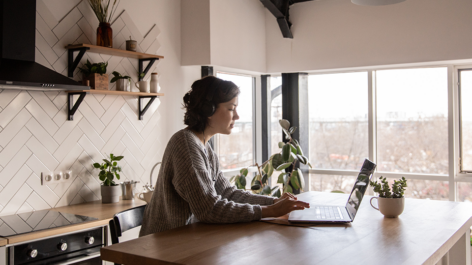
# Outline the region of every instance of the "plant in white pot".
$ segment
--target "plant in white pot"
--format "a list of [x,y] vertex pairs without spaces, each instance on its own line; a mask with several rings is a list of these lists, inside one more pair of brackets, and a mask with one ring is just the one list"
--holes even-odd
[[120,185],[115,183],[114,180],[115,176],[119,181],[120,177],[119,172],[121,172],[121,167],[116,163],[124,158],[121,156],[115,156],[111,153],[109,159],[103,159],[104,163],[100,164],[95,162],[93,165],[94,168],[100,169],[99,178],[102,182],[101,189],[102,203],[111,203],[118,202],[121,194],[121,190]]
[[116,91],[125,91],[129,92],[130,90],[130,77],[128,76],[122,76],[119,72],[115,71],[111,74],[114,76],[111,80],[110,83],[112,83],[116,82]]
[[[407,181],[404,176],[398,180],[394,180],[394,183],[392,185],[392,189],[390,189],[389,184],[385,177],[379,177],[379,182],[370,180],[370,185],[374,188],[374,192],[378,193],[380,197],[372,197],[370,201],[372,207],[381,212],[385,217],[392,218],[396,218],[403,212],[405,203],[404,193],[407,186]],[[378,208],[372,205],[372,199],[378,199]]]

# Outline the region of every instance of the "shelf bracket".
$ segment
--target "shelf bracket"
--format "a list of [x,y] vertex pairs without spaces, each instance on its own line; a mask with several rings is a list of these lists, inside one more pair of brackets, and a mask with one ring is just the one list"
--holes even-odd
[[[144,73],[144,77],[146,75],[156,60],[158,60],[158,58],[149,58],[147,59],[139,59],[139,66],[138,64],[139,70],[138,68],[139,73]],[[146,67],[143,72],[143,65],[145,61],[149,61],[148,65]],[[139,76],[139,81],[141,81],[144,79],[140,77]]]
[[[90,49],[89,47],[81,47],[83,48],[69,49],[68,52],[68,77],[73,77],[73,74],[79,63],[86,51]],[[75,51],[80,51],[74,61],[74,52],[77,52]]]
[[[73,120],[73,117],[78,108],[82,102],[86,95],[86,92],[69,92],[68,95],[68,120],[71,121]],[[73,101],[73,96],[76,95],[80,95],[78,99],[74,105],[72,107]]]
[[[151,105],[156,98],[158,96],[139,96],[138,102],[139,116],[139,120],[143,120],[143,117],[144,115]],[[142,107],[142,99],[144,99],[145,98],[150,98],[149,102],[148,102],[144,108],[143,110]]]

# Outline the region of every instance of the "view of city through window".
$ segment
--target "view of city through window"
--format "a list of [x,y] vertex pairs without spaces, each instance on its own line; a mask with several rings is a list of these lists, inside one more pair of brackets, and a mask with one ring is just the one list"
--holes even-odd
[[219,134],[214,137],[216,150],[222,169],[231,169],[250,166],[254,163],[253,118],[254,111],[253,108],[253,79],[251,76],[230,74],[217,72],[216,77],[233,82],[239,87],[241,92],[238,98],[238,106],[236,109],[240,119],[236,121],[230,135],[225,135]]
[[[421,174],[448,175],[448,159],[447,68],[441,68],[429,68],[373,71],[376,77],[376,134],[377,138],[374,144],[377,152],[377,172],[417,173]],[[310,161],[316,169],[339,170],[359,170],[363,160],[369,156],[368,151],[368,73],[364,72],[348,73],[309,75],[310,129]],[[444,181],[409,179],[406,197],[448,200],[449,193],[448,182]],[[349,193],[356,178],[351,175],[334,175],[310,174],[311,182],[311,190],[328,191],[339,190]]]

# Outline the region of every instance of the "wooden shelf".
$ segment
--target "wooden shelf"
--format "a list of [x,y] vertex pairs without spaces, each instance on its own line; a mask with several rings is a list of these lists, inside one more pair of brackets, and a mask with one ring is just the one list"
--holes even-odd
[[156,97],[164,96],[164,93],[154,93],[134,92],[119,91],[103,90],[96,90],[90,89],[92,90],[81,90],[67,91],[64,92],[68,93],[78,93],[83,92],[93,94],[101,94],[120,95],[125,95],[146,96],[158,96]]
[[[139,120],[142,120],[144,115],[149,108],[157,97],[164,96],[164,93],[155,93],[133,92],[120,91],[100,90],[75,90],[71,91],[65,91],[68,95],[68,120],[73,120],[73,117],[78,108],[87,94],[102,94],[115,95],[134,96],[138,96],[138,102]],[[142,104],[142,99],[146,98],[150,99],[144,107]],[[80,95],[75,104],[74,103],[73,96],[75,95]]]
[[[65,47],[68,51],[68,77],[73,77],[74,70],[76,69],[79,63],[86,51],[97,53],[138,59],[138,72],[146,75],[156,60],[163,59],[164,57],[159,55],[149,54],[118,49],[99,46],[92,45],[88,44],[70,44]],[[143,63],[147,61],[149,62],[145,68]],[[74,52],[78,52],[76,57],[74,60]],[[143,81],[141,77],[139,77],[139,81]]]
[[162,59],[165,57],[163,56],[143,53],[124,50],[120,49],[98,46],[87,44],[76,44],[72,45],[67,45],[65,48],[69,50],[72,49],[76,49],[87,48],[91,52],[104,54],[116,56],[126,57],[138,59],[149,59],[151,58]]

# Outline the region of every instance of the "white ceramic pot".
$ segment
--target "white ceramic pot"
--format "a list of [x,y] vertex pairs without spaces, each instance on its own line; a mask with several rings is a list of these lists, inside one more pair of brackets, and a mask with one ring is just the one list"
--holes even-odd
[[[390,198],[376,197],[372,197],[370,201],[371,206],[375,209],[380,211],[385,217],[391,218],[395,218],[399,216],[403,211],[404,209],[405,201],[404,197],[400,198]],[[378,200],[378,208],[373,205],[372,202],[373,198]]]
[[112,203],[119,202],[121,193],[121,189],[120,185],[110,186],[104,186],[102,183],[101,188],[102,203]]
[[150,87],[150,92],[153,93],[158,93],[160,90],[158,79],[158,75],[157,73],[153,73],[151,74]]
[[124,91],[129,92],[130,90],[130,84],[129,79],[118,79],[116,82],[116,91]]

